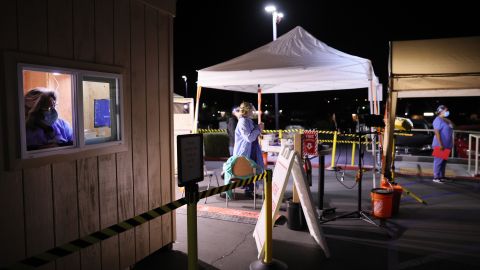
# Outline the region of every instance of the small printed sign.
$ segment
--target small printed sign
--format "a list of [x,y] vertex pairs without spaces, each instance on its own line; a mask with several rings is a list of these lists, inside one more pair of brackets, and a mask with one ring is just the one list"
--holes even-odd
[[318,145],[317,143],[318,139],[318,135],[317,131],[313,130],[305,130],[303,134],[303,154],[306,155],[318,155]]
[[178,186],[180,187],[184,186],[189,183],[194,183],[202,181],[204,176],[204,172],[203,165],[204,167],[203,152],[203,134],[189,134],[185,135],[177,135],[177,152],[178,174]]

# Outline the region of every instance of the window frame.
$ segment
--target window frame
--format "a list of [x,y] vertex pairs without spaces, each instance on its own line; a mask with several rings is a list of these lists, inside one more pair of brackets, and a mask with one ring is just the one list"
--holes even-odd
[[[129,95],[125,95],[126,88],[124,84],[127,72],[126,68],[118,66],[108,65],[42,56],[24,53],[4,51],[3,55],[4,65],[2,70],[5,81],[5,90],[3,98],[0,102],[4,109],[1,114],[5,113],[4,122],[6,128],[0,134],[3,138],[6,152],[5,168],[10,171],[19,169],[36,167],[54,163],[70,161],[102,155],[124,152],[129,150],[130,127],[125,125],[127,115],[130,111],[126,104],[129,104]],[[20,65],[30,68],[41,68],[40,70],[49,72],[55,69],[62,73],[73,72],[82,72],[93,77],[101,75],[114,76],[117,80],[117,116],[120,120],[118,124],[119,136],[118,140],[86,145],[79,147],[79,137],[84,137],[84,131],[79,129],[79,111],[72,112],[72,125],[75,146],[56,147],[32,154],[25,155],[27,151],[22,150],[22,146],[26,150],[23,84],[23,77],[18,74],[24,69],[19,69]],[[78,78],[71,78],[75,88],[72,92],[72,111],[74,110],[73,105],[79,107],[78,103],[83,101],[78,90]],[[83,122],[83,107],[81,118]]]
[[[79,129],[79,132],[83,130],[83,136],[79,136],[79,148],[93,149],[101,147],[122,144],[124,143],[124,120],[122,116],[123,109],[121,105],[123,100],[123,91],[121,90],[123,85],[122,80],[122,76],[118,74],[107,73],[103,72],[93,72],[89,71],[78,74],[77,85],[77,90],[79,94],[80,98],[77,99],[78,112],[77,121]],[[117,88],[116,99],[116,114],[117,122],[116,127],[118,140],[112,141],[101,142],[90,144],[86,144],[85,140],[84,123],[83,84],[82,86],[85,77],[101,77],[111,79],[116,79]]]
[[[17,66],[19,113],[20,123],[20,135],[21,159],[28,159],[59,154],[73,153],[87,149],[92,149],[106,147],[114,145],[123,144],[123,138],[122,134],[123,120],[121,116],[122,86],[122,75],[118,74],[66,68],[57,67],[24,63],[18,63]],[[24,87],[23,83],[25,70],[45,72],[52,73],[57,72],[63,74],[68,74],[72,76],[71,89],[72,123],[71,123],[73,134],[73,145],[49,148],[37,150],[27,150],[26,139],[24,100]],[[113,141],[100,142],[91,144],[87,144],[85,138],[83,92],[83,83],[87,77],[102,79],[114,80],[116,84],[115,106],[116,118],[117,123],[115,124],[116,128],[117,139]]]

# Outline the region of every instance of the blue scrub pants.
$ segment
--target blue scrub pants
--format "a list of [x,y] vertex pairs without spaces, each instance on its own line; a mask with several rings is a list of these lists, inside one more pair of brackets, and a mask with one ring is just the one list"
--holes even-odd
[[434,179],[440,179],[445,178],[445,173],[447,161],[441,158],[434,157],[433,167],[434,175]]

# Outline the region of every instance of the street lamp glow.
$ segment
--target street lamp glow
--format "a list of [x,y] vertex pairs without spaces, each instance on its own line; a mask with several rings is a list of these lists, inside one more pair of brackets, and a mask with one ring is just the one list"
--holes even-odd
[[[274,5],[269,5],[265,7],[265,11],[272,14],[272,22],[273,38],[274,42],[277,38],[277,25],[281,20],[284,16],[284,14],[280,12],[279,13]],[[278,106],[279,108],[278,101],[278,93],[275,93],[275,106],[274,110],[275,114],[275,127],[278,131],[279,127],[279,115]]]
[[183,81],[184,79],[185,85],[185,98],[189,97],[188,96],[188,89],[187,76],[183,75],[182,76]]
[[275,10],[276,12],[276,7],[273,5],[269,5],[265,7],[265,11],[269,12],[270,13],[274,12]]

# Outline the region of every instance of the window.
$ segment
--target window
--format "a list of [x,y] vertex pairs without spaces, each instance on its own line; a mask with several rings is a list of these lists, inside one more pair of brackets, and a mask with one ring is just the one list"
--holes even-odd
[[189,103],[175,103],[174,102],[173,107],[174,114],[189,114],[190,112],[190,107]]
[[120,106],[121,102],[121,75],[112,73],[102,73],[90,71],[58,68],[25,64],[19,64],[19,73],[20,127],[22,158],[31,158],[67,152],[73,152],[112,145],[123,144],[121,131],[122,123]]

